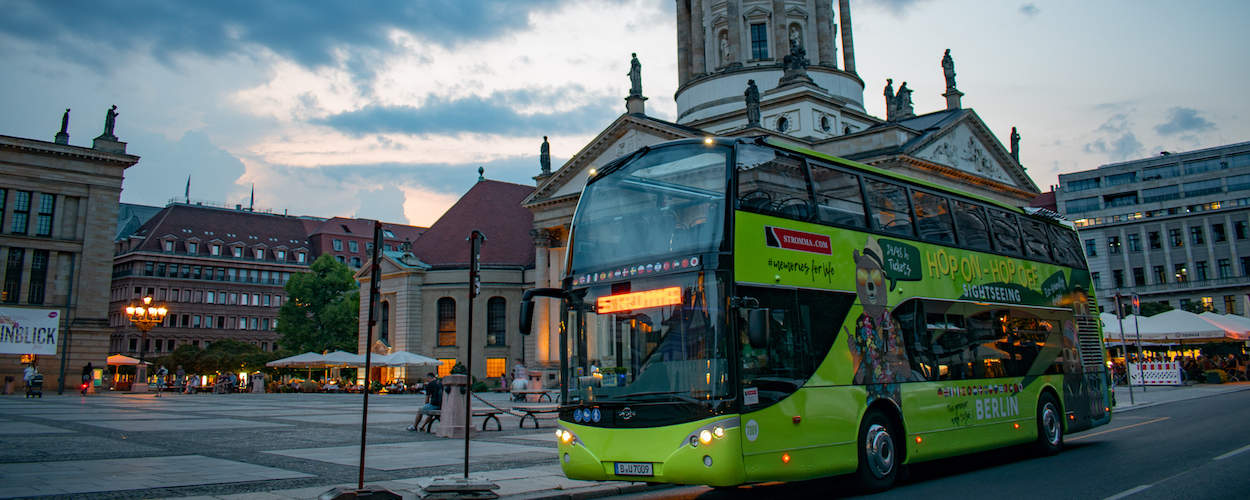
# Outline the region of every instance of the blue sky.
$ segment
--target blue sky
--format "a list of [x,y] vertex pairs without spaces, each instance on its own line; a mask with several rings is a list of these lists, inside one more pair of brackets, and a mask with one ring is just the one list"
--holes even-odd
[[[306,214],[372,217],[429,225],[476,180],[478,165],[493,179],[532,184],[541,136],[550,136],[556,165],[572,155],[624,110],[629,53],[640,54],[648,112],[663,119],[675,118],[675,14],[672,0],[430,1],[267,1],[166,2],[158,0],[45,2],[0,0],[0,42],[8,60],[0,86],[0,134],[52,140],[64,108],[71,107],[71,144],[86,145],[101,131],[105,109],[119,106],[117,134],[142,161],[127,171],[122,200],[157,205],[180,196],[190,174],[193,198],[239,204],[255,183],[257,206]],[[1090,168],[1109,162],[1250,140],[1250,100],[1241,97],[1250,74],[1242,22],[1250,16],[1246,2],[857,0],[852,3],[856,56],[869,112],[884,117],[881,89],[886,77],[909,82],[918,113],[942,108],[942,49],[952,49],[965,106],[975,109],[1004,142],[1014,125],[1022,135],[1022,161],[1039,186],[1054,185],[1057,173]]]

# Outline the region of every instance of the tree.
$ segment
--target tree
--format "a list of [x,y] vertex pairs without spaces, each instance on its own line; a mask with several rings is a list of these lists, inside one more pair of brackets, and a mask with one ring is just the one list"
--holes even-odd
[[285,287],[289,299],[279,309],[279,320],[277,329],[283,348],[298,352],[336,350],[354,351],[357,344],[360,301],[358,287],[351,270],[328,254],[324,254],[311,264],[309,272],[293,275]]
[[1140,307],[1141,311],[1141,316],[1146,317],[1153,316],[1160,313],[1169,311],[1174,309],[1166,302],[1142,302]]
[[1182,304],[1182,309],[1195,314],[1199,314],[1210,311],[1203,303],[1191,301],[1186,303]]

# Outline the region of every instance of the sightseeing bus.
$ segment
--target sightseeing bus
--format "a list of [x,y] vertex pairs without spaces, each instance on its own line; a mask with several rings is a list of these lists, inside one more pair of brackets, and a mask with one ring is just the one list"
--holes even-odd
[[676,140],[644,148],[592,172],[573,217],[562,287],[527,290],[522,302],[521,332],[529,333],[535,296],[559,301],[561,396],[556,433],[562,471],[572,479],[644,481],[722,486],[853,473],[866,491],[890,488],[903,465],[1028,442],[1042,454],[1060,451],[1065,434],[1110,422],[1104,350],[1090,276],[1072,225],[1050,211],[1030,211],[869,166],[802,149],[772,138]]

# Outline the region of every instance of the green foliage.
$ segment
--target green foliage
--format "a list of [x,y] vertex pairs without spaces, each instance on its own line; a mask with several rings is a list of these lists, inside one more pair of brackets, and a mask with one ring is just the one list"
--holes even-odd
[[204,349],[189,345],[180,346],[171,354],[155,360],[156,366],[164,365],[172,373],[181,365],[186,373],[205,374],[228,371],[244,371],[251,372],[265,369],[264,364],[283,356],[279,353],[265,352],[251,344],[228,339],[214,342]]
[[1172,310],[1174,309],[1167,302],[1142,302],[1140,307],[1142,316],[1147,317]]
[[357,344],[360,300],[358,286],[350,269],[326,253],[311,264],[309,272],[293,275],[285,287],[289,299],[279,308],[279,320],[277,330],[284,348],[297,352],[320,352],[337,350],[354,351]]
[[1200,302],[1195,302],[1191,301],[1182,305],[1182,309],[1189,312],[1196,314],[1201,314],[1205,312],[1210,311]]
[[456,363],[450,371],[451,374],[467,374],[468,370],[465,365],[458,361]]

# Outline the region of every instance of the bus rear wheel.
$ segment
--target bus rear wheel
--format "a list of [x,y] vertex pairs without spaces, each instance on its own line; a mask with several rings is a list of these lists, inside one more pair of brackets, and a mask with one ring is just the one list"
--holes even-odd
[[1059,404],[1054,395],[1049,392],[1044,392],[1039,399],[1037,407],[1037,424],[1038,436],[1034,446],[1038,453],[1046,456],[1053,455],[1061,451],[1063,447],[1063,419]]
[[856,474],[860,488],[867,492],[874,492],[889,489],[895,482],[900,466],[900,458],[897,439],[901,437],[891,420],[881,410],[871,409],[865,416],[860,427],[858,443],[858,466]]

